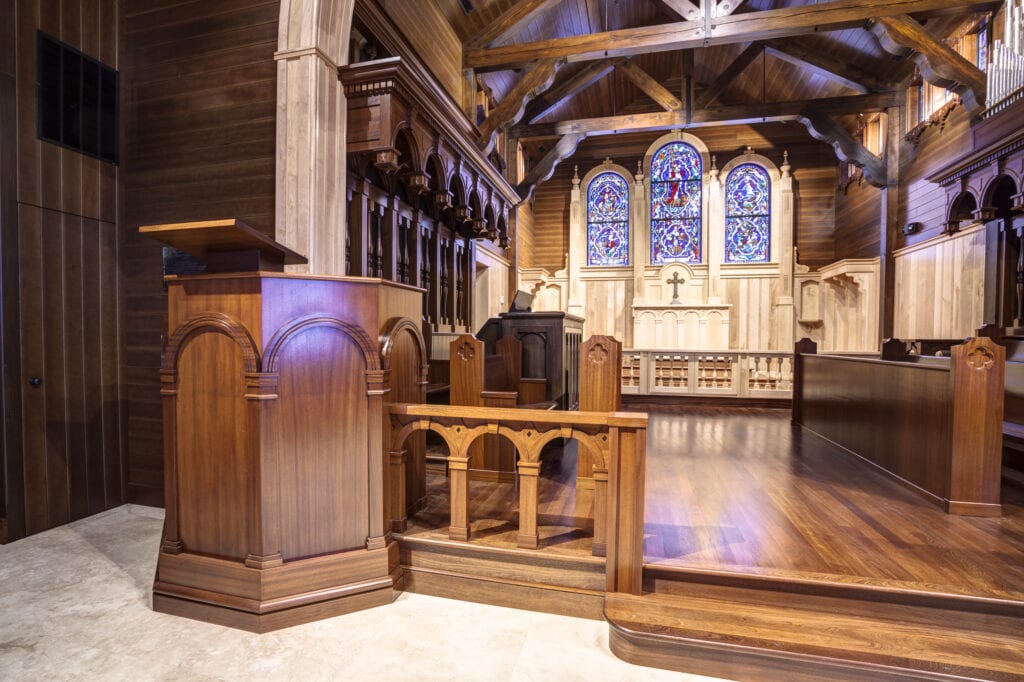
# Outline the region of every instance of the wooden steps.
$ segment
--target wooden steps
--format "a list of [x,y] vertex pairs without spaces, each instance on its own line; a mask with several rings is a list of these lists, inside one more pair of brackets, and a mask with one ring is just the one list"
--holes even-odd
[[1024,604],[1000,603],[955,598],[945,601],[938,595],[866,593],[856,588],[845,596],[841,588],[819,594],[803,585],[790,587],[779,581],[718,584],[704,575],[697,581],[669,580],[663,575],[647,584],[656,584],[658,591],[636,596],[611,594],[606,597],[605,616],[610,626],[610,647],[617,656],[633,663],[699,674],[742,680],[850,680],[955,679],[1024,680]]
[[400,564],[404,572],[403,590],[412,592],[502,606],[595,619],[602,619],[605,591],[605,559],[591,556],[569,556],[540,551],[490,547],[464,543],[399,535]]

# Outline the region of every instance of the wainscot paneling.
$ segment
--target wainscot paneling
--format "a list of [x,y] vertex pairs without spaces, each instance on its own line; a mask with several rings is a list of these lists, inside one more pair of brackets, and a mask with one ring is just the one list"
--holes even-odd
[[894,332],[898,339],[958,339],[972,336],[983,323],[986,237],[984,225],[979,225],[952,235],[944,235],[895,252],[895,309]]

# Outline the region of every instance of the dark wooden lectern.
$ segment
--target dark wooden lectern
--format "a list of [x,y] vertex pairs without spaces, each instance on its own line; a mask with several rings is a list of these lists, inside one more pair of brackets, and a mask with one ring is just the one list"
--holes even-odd
[[392,518],[405,516],[393,506],[402,499],[389,486],[406,485],[385,443],[384,403],[391,398],[422,403],[427,357],[418,325],[423,290],[374,279],[298,275],[265,271],[305,259],[235,221],[213,221],[209,223],[144,227],[143,233],[201,257],[251,270],[167,278],[169,298],[168,340],[162,356],[166,517],[153,594],[153,609],[260,632],[390,602],[400,573],[397,547],[388,534]]

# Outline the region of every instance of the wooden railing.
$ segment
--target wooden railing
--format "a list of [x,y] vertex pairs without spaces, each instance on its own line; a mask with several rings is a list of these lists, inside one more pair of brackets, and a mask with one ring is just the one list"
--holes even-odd
[[594,553],[606,555],[607,592],[641,593],[644,483],[647,415],[643,413],[576,412],[455,406],[395,404],[390,406],[391,442],[389,477],[391,525],[404,513],[406,441],[413,433],[429,430],[439,434],[447,444],[450,494],[450,516],[449,539],[469,542],[470,532],[468,475],[470,445],[484,434],[496,434],[513,443],[518,455],[517,468],[519,479],[519,528],[516,544],[524,548],[537,548],[539,544],[537,513],[541,449],[555,438],[572,438],[593,458],[595,486],[594,503]]
[[779,351],[711,351],[643,350],[623,350],[622,369],[622,394],[722,395],[726,396],[788,398],[792,396],[793,365],[791,352]]

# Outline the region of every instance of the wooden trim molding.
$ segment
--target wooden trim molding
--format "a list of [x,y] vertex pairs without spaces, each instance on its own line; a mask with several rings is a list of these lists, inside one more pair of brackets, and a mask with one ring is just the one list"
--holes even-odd
[[[241,348],[247,374],[260,372],[260,354],[255,342],[247,329],[240,323],[224,313],[205,313],[191,319],[176,329],[168,341],[161,358],[161,370],[168,370],[167,377],[174,377],[180,355],[186,345],[199,334],[207,332],[215,332],[224,334],[236,342]],[[164,382],[176,384],[176,380],[171,382]]]

